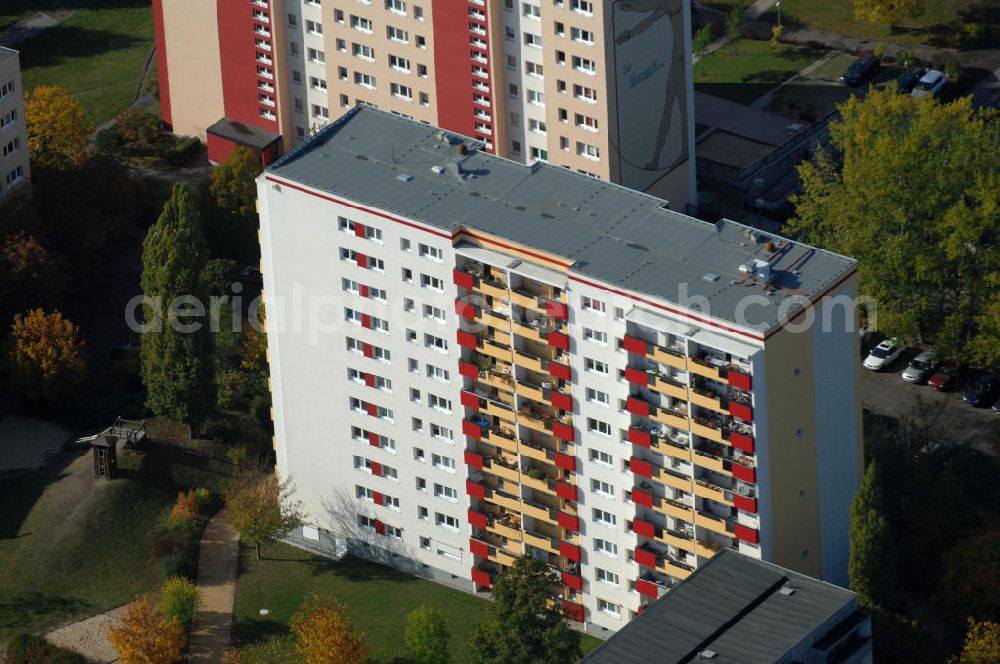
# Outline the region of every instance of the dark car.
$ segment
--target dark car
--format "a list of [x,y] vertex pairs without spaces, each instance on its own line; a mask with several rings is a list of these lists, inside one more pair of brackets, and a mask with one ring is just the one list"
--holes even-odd
[[878,70],[880,63],[879,58],[872,54],[866,54],[858,58],[852,63],[841,77],[841,81],[850,86],[854,87],[860,85],[864,80],[872,75]]
[[955,386],[960,370],[960,366],[955,360],[945,360],[938,368],[928,381],[928,385],[935,390],[945,391]]
[[914,67],[903,72],[897,79],[897,91],[902,94],[910,94],[917,83],[926,73],[926,69],[922,67]]
[[995,377],[988,373],[983,372],[977,375],[969,382],[963,394],[963,401],[971,406],[978,407],[988,405],[992,400],[997,390],[998,383]]

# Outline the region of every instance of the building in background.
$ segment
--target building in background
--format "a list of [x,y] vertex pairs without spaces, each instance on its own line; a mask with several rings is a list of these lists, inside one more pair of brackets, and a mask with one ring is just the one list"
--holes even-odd
[[20,72],[19,55],[18,51],[0,47],[0,198],[4,197],[14,188],[30,182],[30,169],[23,95]]
[[868,664],[872,662],[871,617],[858,609],[854,593],[778,566],[751,559],[729,550],[723,550],[667,595],[651,605],[625,629],[616,634],[582,660],[580,664],[620,664],[624,662],[655,662],[659,664],[681,664],[703,660],[719,664],[797,664]]
[[695,203],[694,135],[690,0],[381,0],[340,3],[324,0],[153,0],[163,120],[177,133],[206,139],[212,161],[222,160],[236,143],[261,151],[265,162],[298,143],[355,105],[369,105],[479,139],[489,152],[526,163],[542,160],[665,198],[672,209],[682,211]]
[[277,464],[281,478],[294,478],[311,523],[298,534],[301,545],[327,552],[350,550],[444,582],[482,590],[519,555],[536,556],[559,574],[558,593],[566,614],[594,631],[615,630],[725,547],[839,584],[846,584],[849,508],[862,468],[856,325],[853,320],[856,262],[727,221],[709,224],[669,210],[660,199],[546,164],[524,165],[490,155],[476,141],[363,106],[333,123],[270,166],[258,180],[262,255]]

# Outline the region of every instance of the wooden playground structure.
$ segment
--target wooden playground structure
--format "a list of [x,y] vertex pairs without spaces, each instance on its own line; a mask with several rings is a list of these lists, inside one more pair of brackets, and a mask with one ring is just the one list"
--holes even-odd
[[118,417],[113,424],[99,433],[77,439],[76,444],[80,445],[89,444],[93,451],[94,472],[96,477],[102,477],[108,480],[114,479],[117,469],[117,450],[119,441],[127,448],[135,448],[147,438],[146,421],[128,420]]

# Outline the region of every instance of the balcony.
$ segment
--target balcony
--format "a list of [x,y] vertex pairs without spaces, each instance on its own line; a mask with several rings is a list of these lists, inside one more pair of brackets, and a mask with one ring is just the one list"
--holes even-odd
[[532,530],[526,530],[523,532],[524,538],[524,542],[538,549],[557,555],[559,554],[559,540],[557,539]]
[[719,534],[730,536],[733,532],[734,520],[728,516],[723,516],[712,512],[706,509],[702,509],[695,513],[695,525]]
[[715,501],[719,503],[731,506],[732,502],[731,498],[727,497],[727,489],[713,482],[702,479],[695,479],[694,494],[701,498]]
[[646,572],[636,580],[635,589],[639,594],[652,599],[657,599],[668,591],[671,584],[670,580],[662,577],[654,572]]
[[516,461],[505,459],[501,454],[485,459],[482,470],[495,476],[516,484],[520,483],[521,478]]
[[669,554],[669,552],[649,544],[643,544],[635,549],[634,554],[636,562],[645,567],[656,570],[677,578],[683,579],[690,575],[694,570],[693,566]]
[[678,347],[667,347],[651,344],[649,351],[647,356],[655,361],[667,366],[683,371],[688,371],[688,363],[683,349]]
[[544,322],[537,319],[524,323],[514,321],[512,327],[513,333],[526,339],[540,343],[545,343],[544,332]]

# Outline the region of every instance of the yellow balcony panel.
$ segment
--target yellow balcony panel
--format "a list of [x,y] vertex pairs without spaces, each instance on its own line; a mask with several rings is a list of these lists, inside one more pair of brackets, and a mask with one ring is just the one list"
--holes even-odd
[[541,418],[523,414],[519,412],[518,415],[518,423],[541,433],[548,433],[547,422]]
[[722,458],[696,450],[695,449],[693,457],[694,464],[700,467],[708,469],[727,475],[732,474],[724,469],[724,462]]
[[665,560],[657,566],[658,570],[662,572],[683,580],[692,574],[694,570],[689,570],[673,563],[667,560]]
[[682,400],[688,401],[688,391],[686,387],[669,382],[661,378],[657,378],[651,386],[651,389],[659,393]]
[[521,501],[514,497],[496,492],[494,492],[486,496],[485,500],[496,505],[506,508],[516,513],[521,513]]
[[497,315],[486,309],[482,309],[476,319],[476,321],[493,328],[498,331],[509,333],[510,327],[510,321],[507,319]]
[[521,480],[522,486],[526,486],[538,491],[554,494],[555,492],[554,488],[549,486],[548,478],[536,479],[527,474],[522,473]]
[[719,368],[713,365],[691,358],[691,360],[688,364],[688,371],[695,374],[711,379],[722,382],[727,382],[720,377],[720,372]]
[[726,499],[724,493],[720,488],[700,482],[696,480],[694,487],[694,494],[699,497],[716,501],[722,503],[732,505],[731,501]]
[[693,509],[685,506],[681,506],[661,500],[653,506],[655,510],[672,517],[680,519],[684,521],[690,522],[692,518]]
[[489,431],[481,440],[496,447],[515,454],[518,452],[518,445],[515,439],[505,437],[493,431]]
[[684,432],[688,430],[688,422],[687,418],[676,415],[668,411],[662,409],[657,411],[652,415],[652,419]]
[[521,306],[530,310],[544,313],[544,308],[539,303],[539,298],[535,295],[531,294],[526,291],[520,292],[513,290],[510,293],[510,300],[512,304]]
[[671,353],[659,346],[653,346],[651,352],[647,355],[659,363],[684,371],[687,371],[687,362],[685,356]]
[[552,553],[559,554],[559,548],[553,545],[552,538],[539,534],[534,533],[530,531],[526,531],[523,533],[524,537],[524,542],[542,550]]
[[545,343],[539,332],[536,328],[517,322],[513,322],[512,327],[513,333],[524,338],[532,340],[541,343]]
[[501,287],[493,283],[488,282],[485,280],[480,280],[477,291],[487,296],[492,297],[502,302],[508,301],[508,290],[505,286]]
[[549,459],[547,450],[533,447],[522,442],[519,449],[520,453],[525,456],[534,459],[548,463],[552,463]]
[[476,350],[481,354],[486,355],[506,363],[511,362],[512,357],[510,348],[497,345],[484,340],[479,343]]
[[687,462],[690,461],[690,452],[688,447],[670,443],[662,439],[656,439],[650,448],[655,451],[666,456]]
[[664,530],[661,535],[656,538],[659,541],[666,544],[675,546],[680,549],[690,552],[694,552],[696,547],[695,543],[692,539],[678,536]]
[[478,377],[479,382],[502,390],[509,391],[513,390],[513,380],[509,373],[495,372],[489,371]]
[[514,350],[514,361],[519,366],[528,369],[537,373],[546,374],[547,372],[544,367],[540,358],[537,358],[520,351]]
[[515,392],[519,395],[532,399],[542,404],[546,403],[543,391],[539,388],[528,383],[518,382],[515,388]]
[[499,344],[507,346],[511,346],[512,342],[512,336],[504,329],[498,329],[490,327],[489,339]]
[[695,547],[694,552],[701,557],[710,558],[718,552],[721,546],[715,543],[706,543],[701,540],[697,540],[695,543]]
[[490,526],[489,524],[487,528],[488,531],[515,541],[522,541],[522,531],[502,523],[495,518]]
[[534,505],[527,502],[522,502],[522,510],[525,515],[537,519],[551,523],[557,523],[551,516],[549,509],[543,507],[538,505]]
[[727,525],[723,518],[713,515],[708,515],[701,512],[695,513],[695,524],[717,533],[723,534],[728,536]]
[[504,407],[497,403],[491,401],[487,401],[485,412],[489,415],[498,417],[513,424],[515,420],[515,415],[513,409]]
[[721,430],[712,426],[700,423],[696,421],[692,421],[691,426],[691,432],[710,440],[718,442],[724,442]]
[[509,468],[495,461],[491,461],[489,465],[483,468],[484,472],[490,473],[505,480],[516,483],[520,483],[520,472],[515,468]]
[[727,410],[723,408],[721,401],[718,397],[698,393],[692,390],[690,396],[690,402],[693,404],[714,410],[721,413],[727,412]]
[[508,567],[513,565],[517,558],[517,554],[510,553],[500,548],[495,548],[489,558],[492,561]]
[[691,479],[687,477],[679,476],[668,472],[663,469],[657,468],[655,470],[653,479],[665,485],[685,491],[691,491]]

